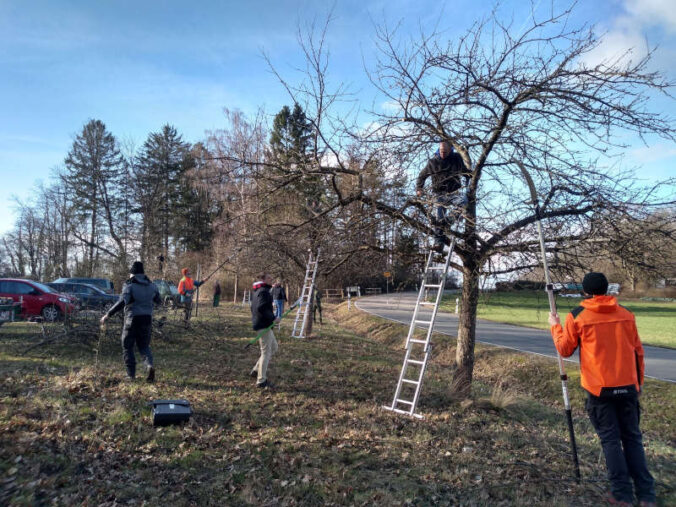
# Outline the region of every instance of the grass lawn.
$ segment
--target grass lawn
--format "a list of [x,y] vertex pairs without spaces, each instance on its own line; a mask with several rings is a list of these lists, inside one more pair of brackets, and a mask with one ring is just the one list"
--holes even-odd
[[[401,347],[406,327],[344,308],[329,308],[330,318],[313,339],[289,339],[291,321],[281,331],[279,354],[271,362],[270,376],[274,389],[258,391],[248,373],[257,356],[256,348],[243,349],[251,333],[247,314],[236,306],[204,310],[186,333],[172,315],[153,342],[158,377],[155,384],[125,382],[117,332],[112,322],[102,342],[97,369],[94,365],[96,336],[79,331],[29,350],[44,338],[35,324],[11,324],[0,327],[0,505],[112,505],[116,504],[185,505],[599,505],[606,486],[597,440],[582,408],[583,398],[575,372],[571,372],[571,391],[583,478],[581,485],[572,480],[566,430],[554,361],[478,345],[472,398],[456,400],[450,389],[455,342],[449,337],[435,336],[434,356],[427,373],[419,408],[426,418],[416,421],[380,409],[391,400],[403,354]],[[642,399],[644,438],[649,464],[657,480],[659,502],[663,506],[676,503],[676,436],[673,430],[673,415],[676,411],[676,386],[650,380]],[[153,429],[147,401],[162,398],[187,398],[196,410],[189,424]]]
[[[489,292],[481,294],[478,309],[478,317],[488,320],[542,329],[549,329],[547,321],[549,310],[547,295],[544,291],[517,291],[513,292]],[[632,299],[624,299],[620,297],[618,302],[635,314],[640,337],[643,344],[676,348],[676,333],[673,329],[676,325],[676,302],[643,301]],[[559,313],[562,317],[572,309],[580,305],[581,298],[573,298],[557,297],[556,302]],[[456,295],[445,297],[442,306],[442,310],[454,312]]]

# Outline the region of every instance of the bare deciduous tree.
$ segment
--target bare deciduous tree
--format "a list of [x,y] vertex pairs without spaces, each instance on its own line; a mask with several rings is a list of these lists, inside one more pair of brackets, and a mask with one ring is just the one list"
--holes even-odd
[[[329,181],[337,209],[359,202],[382,216],[389,216],[405,228],[431,234],[430,224],[423,218],[428,202],[410,197],[398,204],[368,189],[363,180],[370,160],[377,158],[394,168],[418,171],[426,155],[439,140],[447,140],[462,157],[469,180],[463,229],[450,233],[457,235],[455,268],[463,274],[461,311],[456,358],[455,384],[463,391],[469,387],[473,374],[476,314],[481,275],[489,273],[507,273],[537,266],[537,240],[533,231],[536,218],[518,165],[526,169],[535,180],[540,198],[542,216],[547,225],[548,248],[569,251],[595,234],[592,222],[602,213],[626,214],[628,206],[641,207],[655,204],[661,185],[647,189],[635,186],[631,172],[618,170],[607,160],[608,155],[622,150],[617,133],[626,130],[642,137],[653,133],[673,142],[675,130],[670,118],[649,109],[651,93],[667,96],[670,84],[648,67],[651,54],[632,62],[623,57],[590,64],[584,59],[600,42],[589,28],[570,28],[569,9],[537,19],[535,13],[524,29],[502,23],[497,12],[475,24],[459,40],[447,41],[440,31],[421,36],[418,41],[400,40],[395,30],[377,28],[378,62],[370,74],[373,83],[390,104],[385,112],[374,111],[375,125],[366,130],[346,120],[345,108],[335,108],[345,89],[328,90],[325,26],[318,36],[300,37],[308,61],[306,80],[296,87],[281,79],[295,102],[313,106],[305,109],[314,128],[316,154],[312,168],[289,172],[288,179],[316,173]],[[349,163],[355,152],[362,164],[359,168]],[[356,186],[345,189],[345,180],[356,180]]]

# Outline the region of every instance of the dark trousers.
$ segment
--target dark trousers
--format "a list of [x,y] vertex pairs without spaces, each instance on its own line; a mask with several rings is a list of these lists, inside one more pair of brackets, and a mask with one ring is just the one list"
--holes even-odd
[[655,502],[654,480],[647,468],[642,440],[642,435],[639,428],[640,412],[638,397],[636,393],[631,393],[622,395],[603,397],[597,397],[589,394],[586,403],[586,409],[592,423],[601,441],[606,462],[612,493],[616,500],[632,503],[633,499],[632,480],[639,501]]
[[218,294],[214,294],[213,299],[213,307],[217,307],[219,306],[220,298],[220,293]]
[[435,240],[438,245],[443,245],[446,234],[457,220],[462,216],[463,208],[467,206],[467,199],[465,195],[461,193],[455,193],[446,195],[435,195],[434,201],[435,207],[435,213],[432,220],[432,224],[434,227],[434,232]]
[[182,296],[181,298],[181,302],[184,306],[184,322],[187,324],[191,317],[192,307],[192,297],[188,297]]
[[121,339],[123,350],[123,357],[127,372],[128,377],[135,377],[136,367],[136,360],[134,350],[135,344],[144,359],[145,364],[149,367],[153,367],[153,358],[150,346],[152,326],[152,317],[148,315],[146,316],[137,316],[125,320]]
[[313,322],[316,322],[316,316],[317,310],[319,313],[319,317],[320,325],[322,322],[322,309],[321,304],[315,304],[313,307],[312,311],[313,317]]

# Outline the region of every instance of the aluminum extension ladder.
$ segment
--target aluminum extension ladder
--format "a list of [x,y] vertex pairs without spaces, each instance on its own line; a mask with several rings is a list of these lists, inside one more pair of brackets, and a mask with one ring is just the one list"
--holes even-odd
[[315,258],[310,250],[308,259],[304,281],[297,311],[291,336],[295,338],[304,338],[311,307],[311,299],[315,282],[320,252],[318,248],[316,257]]
[[244,307],[244,305],[251,305],[251,291],[249,290],[244,290],[243,293],[242,303],[241,306]]
[[[454,235],[443,264],[433,262],[434,252],[430,251],[428,256],[422,281],[410,325],[406,341],[406,351],[401,371],[391,406],[383,406],[384,409],[422,419],[422,415],[415,413],[421,389],[423,378],[429,358],[432,345],[430,341],[438,309],[443,292],[445,281],[456,240]],[[432,312],[430,320],[420,320],[418,313],[422,306],[432,306]],[[418,323],[428,327],[424,339],[414,339],[414,332]],[[436,289],[436,296],[433,302],[426,301],[425,293],[430,289]],[[430,274],[435,272],[440,274],[438,283],[429,283]]]

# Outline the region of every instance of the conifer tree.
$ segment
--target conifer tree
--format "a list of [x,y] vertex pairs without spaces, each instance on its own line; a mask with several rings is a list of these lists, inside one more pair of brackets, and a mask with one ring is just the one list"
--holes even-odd
[[138,210],[141,214],[141,255],[143,259],[151,259],[160,254],[168,258],[171,240],[176,238],[176,225],[179,213],[183,211],[183,200],[185,196],[182,191],[181,183],[189,164],[188,152],[191,146],[184,141],[173,126],[167,124],[158,132],[150,133],[140,151],[133,172]]
[[[78,239],[86,245],[87,249],[84,272],[91,277],[99,266],[98,262],[100,250],[119,258],[123,252],[122,243],[116,230],[117,219],[121,209],[120,188],[122,184],[122,158],[115,138],[100,120],[90,120],[83,128],[81,133],[77,135],[65,160],[65,169],[63,177],[67,189],[71,194],[75,208],[78,212],[77,217],[88,223],[88,231],[85,236],[79,234]],[[108,236],[118,245],[118,253],[111,251],[105,243]],[[105,231],[100,230],[102,225],[107,226]]]

